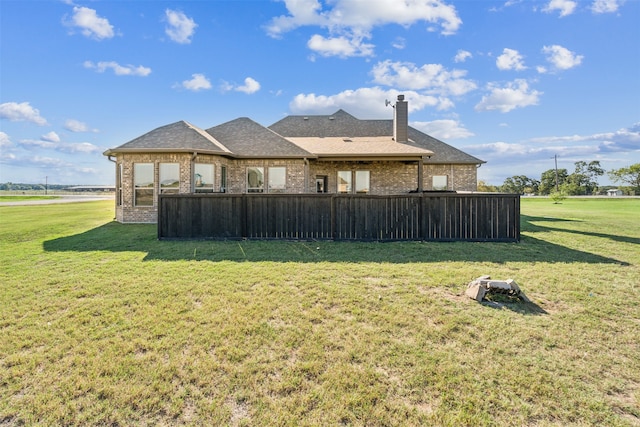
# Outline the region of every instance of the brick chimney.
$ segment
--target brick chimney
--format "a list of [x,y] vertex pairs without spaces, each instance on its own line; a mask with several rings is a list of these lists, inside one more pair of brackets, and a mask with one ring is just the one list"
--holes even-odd
[[408,102],[404,100],[404,95],[398,95],[394,110],[393,137],[395,141],[403,143],[408,141]]

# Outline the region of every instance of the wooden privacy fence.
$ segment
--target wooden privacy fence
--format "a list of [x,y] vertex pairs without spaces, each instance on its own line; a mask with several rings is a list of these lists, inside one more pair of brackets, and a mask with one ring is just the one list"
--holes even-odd
[[160,196],[158,210],[158,239],[243,239],[338,240],[367,240],[484,241],[515,242],[520,240],[520,196],[511,194],[482,194],[427,193],[383,196],[330,194],[172,194]]

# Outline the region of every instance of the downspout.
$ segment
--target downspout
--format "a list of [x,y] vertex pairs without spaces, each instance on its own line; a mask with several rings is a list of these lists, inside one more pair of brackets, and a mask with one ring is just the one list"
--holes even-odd
[[424,157],[420,157],[422,158],[418,161],[418,185],[417,190],[418,188],[418,193],[422,194],[423,193],[424,169]]
[[309,192],[309,160],[306,158],[303,159],[304,163],[304,189],[303,193],[305,193]]
[[190,163],[190,173],[189,177],[190,183],[190,191],[191,193],[195,193],[195,185],[194,178],[195,168],[194,164],[198,154],[197,152],[193,152],[192,157]]
[[118,169],[117,158],[116,156],[113,160],[111,155],[108,155],[107,157],[109,161],[113,162],[115,164],[116,168],[116,180],[115,184],[116,190],[116,196],[114,202],[115,206],[114,207],[114,211],[116,214],[116,216],[112,219],[117,221],[117,215],[118,200],[121,195],[119,194],[118,181],[118,177],[121,182],[122,178],[121,175],[119,178],[119,173],[120,173]]

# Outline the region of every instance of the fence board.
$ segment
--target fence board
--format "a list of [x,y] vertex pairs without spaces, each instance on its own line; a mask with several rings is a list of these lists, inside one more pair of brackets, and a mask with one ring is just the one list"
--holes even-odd
[[158,239],[229,239],[356,240],[499,241],[520,241],[520,200],[518,195],[498,194],[463,194],[451,193],[439,194],[428,193],[389,196],[318,194],[179,194],[160,195],[158,210]]

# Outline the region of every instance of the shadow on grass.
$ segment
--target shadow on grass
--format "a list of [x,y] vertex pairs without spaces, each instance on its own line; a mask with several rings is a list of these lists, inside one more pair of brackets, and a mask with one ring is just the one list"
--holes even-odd
[[[143,253],[145,261],[155,260],[172,261],[177,260],[255,262],[263,261],[282,262],[369,262],[392,263],[435,262],[491,262],[495,263],[514,262],[551,262],[612,263],[621,264],[619,260],[570,248],[523,234],[521,243],[465,242],[390,242],[386,243],[366,242],[300,241],[212,241],[208,240],[174,241],[158,241],[157,236],[157,226],[149,224],[123,224],[111,222],[82,233],[45,241],[43,247],[45,251],[72,251],[79,252],[102,251]],[[527,231],[540,231],[543,227],[528,224]]]
[[490,299],[486,299],[481,302],[482,305],[489,308],[499,310],[509,310],[522,315],[546,315],[549,313],[533,301],[525,302],[517,298],[501,297]]
[[640,244],[640,238],[613,234],[598,233],[580,230],[574,230],[566,228],[559,228],[545,225],[545,226],[538,225],[538,223],[551,222],[555,223],[570,222],[575,222],[579,223],[583,221],[577,220],[547,217],[538,217],[521,215],[522,232],[543,232],[554,231],[578,234],[600,238],[605,238],[624,243]]

